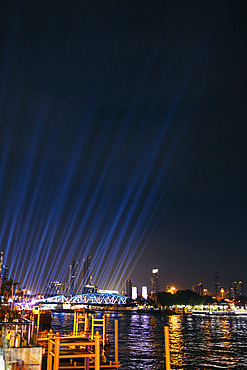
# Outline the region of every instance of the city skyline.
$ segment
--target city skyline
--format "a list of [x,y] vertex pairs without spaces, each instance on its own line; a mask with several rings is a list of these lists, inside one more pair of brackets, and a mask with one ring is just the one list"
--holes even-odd
[[[128,278],[122,286],[123,287],[122,291],[104,288],[104,289],[95,282],[92,275],[91,267],[91,256],[87,256],[80,261],[72,261],[68,268],[68,274],[65,274],[65,277],[63,281],[56,280],[50,281],[40,291],[32,292],[27,286],[23,286],[22,282],[18,282],[18,288],[30,291],[30,294],[60,295],[75,296],[73,295],[84,294],[86,286],[92,286],[101,291],[108,291],[117,292],[131,298],[132,296],[132,287],[136,290],[135,294],[142,295],[143,289],[145,290],[145,294],[149,294],[151,297],[160,292],[168,292],[173,294],[179,290],[191,290],[200,295],[208,295],[212,296],[233,298],[239,295],[244,297],[245,293],[245,283],[243,280],[233,279],[226,282],[222,276],[221,272],[217,271],[212,278],[214,285],[214,289],[210,284],[205,286],[199,278],[190,286],[179,287],[174,279],[170,281],[161,281],[159,277],[160,270],[157,267],[150,270],[150,276],[145,280],[149,280],[149,284],[145,285],[142,281],[140,285],[138,285],[133,282],[132,278]],[[0,275],[0,282],[4,274],[7,279],[12,278],[8,276],[8,266],[3,266],[3,252],[1,252],[1,256],[0,271],[3,271]]]
[[0,130],[0,249],[4,251],[4,264],[9,266],[9,276],[34,290],[45,286],[55,278],[63,282],[72,261],[81,261],[87,256],[92,256],[91,267],[95,281],[103,288],[122,290],[127,279],[132,278],[136,286],[149,285],[151,268],[158,267],[160,281],[170,285],[175,284],[181,288],[192,287],[199,280],[212,291],[214,287],[213,275],[219,270],[227,286],[233,281],[246,281],[246,186],[247,180],[246,117],[246,47],[247,27],[245,17],[247,5],[244,1],[210,3],[186,2],[138,3],[90,2],[62,2],[55,6],[46,2],[15,1],[3,3],[0,15]]

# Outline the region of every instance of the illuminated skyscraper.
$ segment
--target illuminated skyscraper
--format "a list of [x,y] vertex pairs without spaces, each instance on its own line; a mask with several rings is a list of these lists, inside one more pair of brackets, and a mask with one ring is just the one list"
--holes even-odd
[[220,278],[220,272],[216,272],[214,276],[215,293],[216,296],[220,296],[221,287]]
[[142,298],[146,300],[147,298],[147,286],[142,286]]
[[0,287],[3,281],[3,277],[5,277],[8,281],[9,270],[7,265],[3,265],[3,252],[1,252],[0,261]]
[[200,282],[196,284],[193,286],[193,291],[198,294],[201,295],[203,295],[203,284]]
[[137,287],[134,287],[133,285],[132,290],[132,299],[135,300],[137,299],[138,292],[137,291]]
[[158,278],[159,272],[158,268],[154,268],[156,269],[152,269],[151,286],[151,296],[152,296],[158,293],[159,291],[159,282]]
[[90,269],[91,271],[91,256],[88,256],[84,259],[83,260],[82,272],[81,279],[82,287],[87,286],[85,285],[91,284]]
[[234,282],[233,282],[232,286],[233,298],[239,297],[243,297],[244,295],[244,282],[242,281],[236,281]]
[[132,298],[132,279],[127,279],[125,286],[125,290],[126,294],[127,297]]

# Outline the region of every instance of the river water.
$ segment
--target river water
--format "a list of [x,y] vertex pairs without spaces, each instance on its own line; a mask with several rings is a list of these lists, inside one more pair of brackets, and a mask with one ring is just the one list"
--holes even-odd
[[[164,328],[164,324],[169,326],[170,335],[171,369],[247,369],[247,316],[211,316],[173,315],[167,316],[160,313],[146,313],[126,312],[122,313],[112,312],[106,312],[107,315],[106,320],[107,331],[111,345],[106,351],[106,358],[114,361],[114,329],[115,319],[118,319],[119,333],[119,361],[123,370],[140,369],[148,370],[165,369],[165,365]],[[73,329],[73,313],[53,313],[52,327],[53,331],[58,331],[62,334],[67,334]],[[96,315],[100,318],[104,314],[100,312]]]

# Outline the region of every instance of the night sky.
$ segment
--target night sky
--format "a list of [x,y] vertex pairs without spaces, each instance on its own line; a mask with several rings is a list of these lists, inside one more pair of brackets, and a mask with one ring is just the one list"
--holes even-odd
[[131,277],[135,286],[150,285],[151,268],[159,268],[161,288],[174,284],[179,288],[190,288],[199,281],[213,293],[213,274],[220,270],[223,285],[229,288],[233,280],[247,280],[246,154],[247,58],[247,1],[241,1],[68,1],[3,1],[0,11],[0,244],[11,278],[36,292],[51,280],[67,281],[69,265],[73,260],[80,261],[91,254],[93,281],[101,288],[122,289],[126,279]]

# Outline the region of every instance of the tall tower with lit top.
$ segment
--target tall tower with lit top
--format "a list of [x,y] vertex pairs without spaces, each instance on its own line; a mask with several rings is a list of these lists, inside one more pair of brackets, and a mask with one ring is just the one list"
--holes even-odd
[[152,268],[151,285],[151,296],[152,296],[156,295],[159,291],[159,282],[158,275],[159,277],[159,272],[158,268],[154,268],[153,270]]

